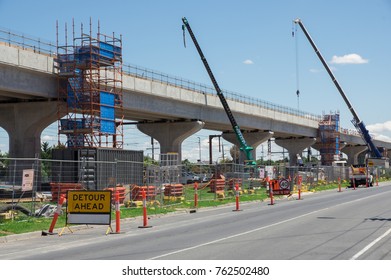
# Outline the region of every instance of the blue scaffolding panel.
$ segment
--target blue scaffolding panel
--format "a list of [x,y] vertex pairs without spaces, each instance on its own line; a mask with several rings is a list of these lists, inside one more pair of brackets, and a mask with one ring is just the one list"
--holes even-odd
[[121,48],[105,42],[100,42],[99,41],[100,55],[105,56],[109,58],[118,60],[121,59]]
[[100,100],[101,106],[100,110],[101,126],[101,132],[105,133],[114,134],[115,134],[116,130],[115,125],[115,111],[114,107],[115,99],[115,95],[109,92],[100,91]]
[[115,122],[114,120],[107,120],[101,119],[101,132],[111,134],[115,134],[116,131]]
[[114,94],[109,92],[101,91],[100,94],[100,103],[105,105],[112,106],[114,107],[115,103],[115,96]]

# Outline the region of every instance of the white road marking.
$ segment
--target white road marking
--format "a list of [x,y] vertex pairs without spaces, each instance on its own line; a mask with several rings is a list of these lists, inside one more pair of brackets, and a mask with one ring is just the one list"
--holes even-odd
[[388,230],[382,235],[373,241],[356,254],[349,260],[355,260],[357,259],[366,252],[370,249],[377,243],[391,233],[391,228]]
[[179,253],[199,248],[205,246],[209,245],[223,241],[233,238],[241,236],[255,232],[275,226],[285,223],[293,221],[316,213],[325,210],[330,209],[328,208],[329,207],[325,208],[314,211],[295,217],[275,223],[265,226],[237,234],[229,236],[215,240],[190,247],[175,251],[171,252],[148,259],[151,260],[158,259],[160,258]]

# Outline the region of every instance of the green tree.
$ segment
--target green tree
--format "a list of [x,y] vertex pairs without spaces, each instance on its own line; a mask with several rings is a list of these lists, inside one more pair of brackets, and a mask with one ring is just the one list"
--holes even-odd
[[42,167],[41,165],[42,178],[46,178],[47,181],[50,177],[51,173],[51,162],[46,160],[52,159],[52,153],[53,147],[50,147],[48,142],[45,142],[41,143],[41,151]]
[[41,159],[52,159],[52,151],[53,147],[49,147],[49,143],[47,142],[43,142],[41,145]]
[[144,161],[144,166],[157,165],[158,165],[158,162],[150,157],[148,156],[144,156],[143,163]]

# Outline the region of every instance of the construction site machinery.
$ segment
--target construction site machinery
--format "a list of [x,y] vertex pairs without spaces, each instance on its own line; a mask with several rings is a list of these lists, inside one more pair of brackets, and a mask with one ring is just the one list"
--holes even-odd
[[366,185],[372,187],[373,185],[373,171],[371,171],[367,165],[359,166],[361,165],[354,165],[356,166],[351,165],[349,171],[349,180],[350,184],[349,187],[354,188],[352,187],[357,187],[361,185]]
[[182,28],[185,33],[185,29],[187,29],[190,35],[204,65],[213,84],[218,96],[229,119],[235,134],[240,144],[240,149],[245,153],[246,157],[246,163],[249,165],[254,165],[256,164],[253,158],[252,153],[253,147],[247,145],[239,126],[236,121],[226,100],[214,76],[204,55],[189,24],[187,19],[184,16],[182,19],[183,23]]
[[[365,126],[364,122],[361,120],[348,99],[339,83],[317,47],[300,19],[296,19],[292,22],[299,25],[308,40],[313,48],[318,57],[334,83],[353,116],[352,122],[360,134],[368,148],[371,155],[369,156],[375,159],[378,159],[377,163],[382,166],[388,168],[389,164],[388,162],[388,158],[383,157],[379,150],[373,142],[372,138],[369,133]],[[368,163],[368,157],[367,160]]]

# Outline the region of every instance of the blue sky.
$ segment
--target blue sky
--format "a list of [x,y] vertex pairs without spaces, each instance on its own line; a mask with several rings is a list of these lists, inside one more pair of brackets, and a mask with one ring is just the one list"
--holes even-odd
[[[234,1],[230,0],[164,1],[153,0],[135,1],[48,1],[32,1],[0,0],[0,27],[56,42],[56,20],[60,24],[60,42],[65,23],[71,26],[73,18],[79,33],[81,21],[87,29],[91,18],[96,33],[98,19],[102,33],[123,35],[124,62],[141,66],[209,85],[209,79],[190,38],[186,33],[187,49],[183,45],[181,17],[187,17],[221,88],[282,105],[299,109],[316,114],[339,110],[343,127],[352,129],[350,112],[300,29],[296,31],[297,38],[292,38],[293,18],[301,18],[360,117],[364,121],[371,133],[380,138],[391,139],[391,115],[389,110],[391,87],[390,71],[391,61],[391,0],[295,0],[252,0]],[[184,158],[198,159],[198,140],[202,145],[202,157],[206,157],[210,131],[203,130],[184,142]],[[150,148],[150,139],[129,126],[125,131],[126,147],[132,149]],[[43,138],[55,142],[56,128],[44,130]],[[299,84],[300,97],[295,96]],[[1,146],[2,152],[8,148]],[[6,136],[1,136],[1,140],[5,140]],[[220,153],[213,157],[221,157]]]

